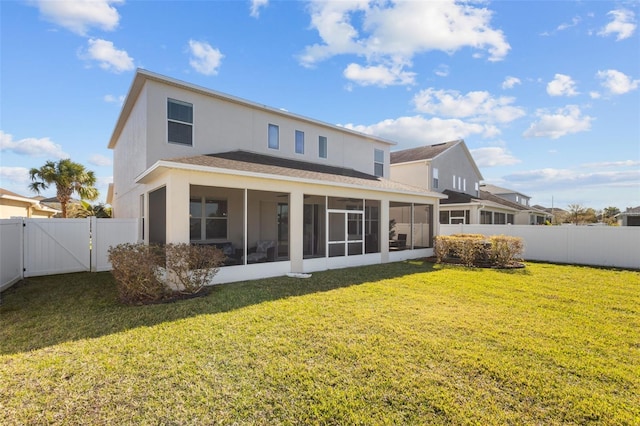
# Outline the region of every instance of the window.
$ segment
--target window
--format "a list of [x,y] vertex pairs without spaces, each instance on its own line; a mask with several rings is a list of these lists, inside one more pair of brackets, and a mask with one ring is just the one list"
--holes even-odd
[[470,214],[470,210],[458,210],[446,211],[440,210],[440,224],[469,224]]
[[437,189],[438,187],[438,170],[439,169],[435,168],[433,170],[433,189]]
[[514,215],[512,214],[507,214],[507,224],[514,224]]
[[384,173],[384,151],[382,150],[375,149],[374,152],[374,175],[378,177],[383,177]]
[[479,196],[479,183],[477,182],[475,182],[475,188],[476,196]]
[[458,190],[461,190],[462,188],[461,177],[458,177]]
[[279,149],[279,128],[278,126],[273,124],[269,124],[268,129],[268,147],[272,149]]
[[457,176],[453,175],[453,189],[456,189],[456,177]]
[[490,211],[481,211],[480,214],[480,223],[483,224],[492,224],[492,212]]
[[322,158],[327,158],[327,153],[328,149],[327,144],[327,138],[324,136],[319,136],[319,148],[318,146],[319,153],[319,157]]
[[167,104],[168,132],[168,142],[192,146],[193,142],[193,105],[189,103],[184,102],[171,99],[168,99]]
[[506,214],[504,213],[495,212],[494,215],[494,223],[497,224],[506,224]]
[[204,197],[192,197],[190,200],[190,238],[192,241],[197,240],[204,240],[227,239],[227,201],[212,199]]
[[466,191],[466,179],[467,178],[463,179],[463,186],[462,188],[465,193]]
[[304,132],[297,130],[295,132],[295,152],[299,154],[304,154]]

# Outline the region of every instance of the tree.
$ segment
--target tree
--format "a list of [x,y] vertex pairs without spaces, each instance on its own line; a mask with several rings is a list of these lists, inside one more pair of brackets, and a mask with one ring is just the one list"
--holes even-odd
[[62,159],[57,162],[47,161],[43,167],[37,168],[32,168],[29,173],[32,183],[28,186],[31,190],[39,194],[42,190],[46,190],[51,184],[55,185],[57,198],[61,205],[63,218],[67,218],[67,204],[74,193],[78,194],[81,199],[95,200],[99,194],[98,190],[94,187],[96,180],[94,172],[85,169],[83,165],[73,162],[69,159]]
[[578,204],[571,204],[568,206],[569,212],[569,218],[570,222],[577,225],[582,222],[584,214],[585,214],[586,210],[582,205]]
[[619,214],[620,213],[620,209],[616,207],[611,206],[604,208],[603,215],[603,222],[604,222],[610,225],[616,225],[617,223],[615,216]]
[[89,217],[94,216],[98,218],[112,218],[112,208],[104,203],[100,203],[92,205],[86,201],[82,200],[79,205],[74,204],[69,207],[67,213],[69,217],[80,218],[85,218]]

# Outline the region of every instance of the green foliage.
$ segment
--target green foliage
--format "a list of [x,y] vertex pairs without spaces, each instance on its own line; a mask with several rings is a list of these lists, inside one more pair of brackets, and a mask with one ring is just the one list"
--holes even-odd
[[522,238],[502,235],[498,235],[489,237],[490,247],[490,257],[494,265],[498,267],[505,267],[511,264],[515,261],[520,260],[524,250],[524,244]]
[[439,236],[435,237],[434,252],[438,263],[444,262],[447,258],[454,257],[459,259],[461,263],[467,266],[477,266],[489,262],[493,266],[501,268],[511,266],[515,261],[520,259],[524,249],[524,244],[522,239],[518,237],[498,236],[487,237],[481,234],[455,234],[448,236]]
[[162,248],[152,245],[126,243],[109,248],[108,257],[112,267],[112,273],[116,281],[120,301],[129,304],[142,303],[159,300],[167,296],[170,291],[168,287],[159,275],[159,267],[163,265],[164,259]]
[[112,208],[104,203],[100,203],[93,205],[84,200],[81,200],[80,204],[73,204],[68,207],[68,211],[67,213],[68,217],[79,218],[85,218],[89,217],[94,216],[98,218],[112,218]]
[[3,293],[0,308],[0,395],[2,424],[190,425],[194,424],[317,425],[352,424],[401,425],[558,425],[563,424],[634,425],[640,420],[638,359],[640,288],[640,272],[530,262],[525,270],[470,269],[412,261],[320,272],[305,280],[283,277],[215,286],[209,296],[133,308],[116,302],[117,287],[110,273],[83,273],[31,278]]
[[205,285],[209,284],[218,271],[220,266],[224,263],[225,257],[222,251],[215,247],[204,245],[192,245],[183,243],[181,244],[168,244],[164,246],[166,259],[166,265],[169,277],[173,279],[178,291],[187,294],[197,294]]
[[78,163],[73,162],[69,159],[62,159],[57,162],[47,161],[41,168],[33,168],[28,172],[32,181],[29,188],[33,191],[39,194],[42,190],[46,190],[51,185],[55,185],[57,198],[61,205],[63,218],[67,218],[67,205],[73,193],[77,193],[82,199],[95,200],[99,195],[98,191],[94,186],[96,182],[95,172],[86,170],[84,166]]

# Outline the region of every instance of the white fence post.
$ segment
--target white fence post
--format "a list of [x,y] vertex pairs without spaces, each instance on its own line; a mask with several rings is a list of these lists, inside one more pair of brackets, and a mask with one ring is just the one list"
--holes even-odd
[[20,217],[15,219],[4,219],[0,220],[0,291],[3,291],[22,279],[24,274],[24,260],[23,256],[24,238],[23,232],[24,222]]

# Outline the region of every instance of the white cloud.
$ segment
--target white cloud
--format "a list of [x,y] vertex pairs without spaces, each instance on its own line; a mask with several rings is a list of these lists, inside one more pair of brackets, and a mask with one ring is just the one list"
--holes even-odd
[[413,56],[419,53],[434,50],[438,50],[452,53],[462,48],[468,47],[488,53],[490,62],[504,59],[510,48],[502,31],[492,28],[490,24],[492,14],[487,8],[475,8],[468,3],[458,4],[452,0],[432,2],[383,2],[360,0],[329,2],[316,0],[310,4],[311,27],[317,30],[322,42],[307,46],[299,58],[302,65],[310,66],[336,55],[347,54],[362,56],[367,60],[367,68],[381,64],[391,64],[404,66],[411,63]]
[[481,135],[485,137],[493,136],[497,131],[495,127],[472,123],[468,123],[458,119],[446,119],[435,118],[427,119],[418,115],[385,120],[369,126],[348,124],[343,127],[368,134],[372,134],[395,141],[402,144],[402,148],[407,148],[426,145],[450,140],[463,139],[471,135]]
[[449,66],[444,64],[442,64],[438,66],[434,71],[435,74],[440,77],[446,77],[449,75],[450,71]]
[[591,91],[590,90],[589,95],[591,98],[592,99],[597,99],[601,98],[601,94],[599,92],[595,91]]
[[640,169],[635,169],[610,171],[594,170],[586,172],[579,169],[563,169],[546,168],[534,170],[517,172],[503,177],[505,181],[520,184],[526,181],[527,187],[547,188],[565,186],[570,186],[583,189],[590,186],[602,186],[610,188],[613,186],[623,186],[621,187],[637,186],[640,179]]
[[19,155],[24,155],[32,157],[50,157],[58,159],[68,158],[70,156],[63,151],[61,145],[56,144],[46,137],[38,139],[34,138],[27,138],[16,141],[13,140],[13,136],[0,130],[0,152],[3,151],[12,152]]
[[435,115],[458,118],[469,118],[475,121],[483,121],[503,123],[507,123],[525,115],[524,109],[512,105],[515,99],[511,97],[494,97],[487,91],[473,91],[463,95],[459,92],[454,90],[437,90],[430,88],[421,91],[416,94],[413,100],[417,111]]
[[126,96],[122,95],[116,96],[110,94],[106,94],[103,98],[104,101],[108,103],[117,103],[121,105],[124,101]]
[[556,30],[558,31],[562,31],[567,29],[573,27],[577,26],[581,21],[581,18],[579,17],[573,17],[571,23],[563,23],[558,26]]
[[548,83],[546,88],[547,92],[550,96],[574,96],[579,94],[576,90],[575,83],[570,76],[562,74],[555,74],[554,79]]
[[132,59],[125,50],[117,50],[112,42],[101,39],[89,39],[87,53],[83,56],[84,58],[97,61],[102,69],[116,73],[120,73],[124,71],[128,71],[134,69],[134,63]]
[[621,161],[614,161],[593,163],[589,163],[581,164],[580,167],[593,169],[594,168],[608,168],[631,167],[636,167],[640,166],[640,161],[632,160],[625,160]]
[[120,17],[117,10],[112,5],[122,4],[124,0],[66,0],[62,1],[38,0],[36,3],[43,18],[48,21],[52,22],[80,35],[86,35],[89,29],[94,27],[107,31],[114,30],[118,25]]
[[609,69],[604,71],[598,71],[596,75],[599,78],[604,81],[600,84],[609,90],[609,92],[616,95],[623,94],[634,90],[638,88],[640,84],[640,80],[633,80],[628,76],[621,72],[616,70]]
[[511,76],[508,76],[503,82],[501,86],[503,90],[504,89],[511,89],[517,85],[521,84],[521,80],[519,78]]
[[616,40],[619,41],[631,37],[636,29],[635,15],[632,11],[625,9],[619,9],[608,12],[608,15],[612,17],[612,21],[607,24],[602,30],[598,32],[598,35],[603,36],[616,35]]
[[258,18],[260,13],[260,9],[266,7],[268,4],[269,0],[251,0],[251,2],[250,15],[255,18]]
[[558,109],[554,114],[544,110],[538,110],[536,114],[540,120],[531,124],[529,128],[522,135],[527,138],[534,137],[547,137],[552,139],[556,139],[566,135],[590,130],[592,117],[588,116],[583,116],[578,106],[573,105]]
[[522,161],[512,155],[503,147],[485,147],[483,148],[471,149],[470,151],[478,167],[485,167],[504,166],[517,164]]
[[348,65],[344,71],[344,75],[347,79],[364,86],[371,85],[375,85],[383,87],[391,85],[400,85],[413,84],[415,79],[415,73],[403,71],[400,66],[396,66],[388,67],[384,65],[371,66],[363,67],[358,64],[353,63]]
[[6,182],[11,182],[15,184],[22,185],[28,185],[31,181],[29,174],[29,169],[22,167],[12,167],[2,166],[0,169],[0,177],[3,182],[3,186],[6,186]]
[[199,73],[206,75],[216,75],[222,59],[224,56],[219,50],[214,48],[209,43],[192,40],[189,40],[189,48],[191,56],[189,63]]
[[96,166],[103,167],[111,166],[112,162],[111,158],[98,154],[93,154],[88,160],[89,164]]

